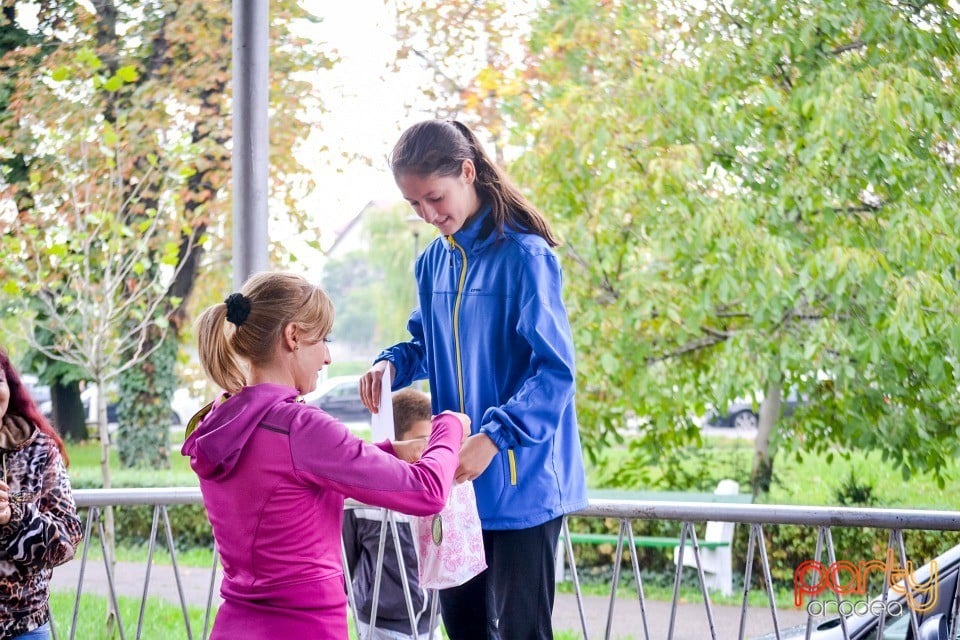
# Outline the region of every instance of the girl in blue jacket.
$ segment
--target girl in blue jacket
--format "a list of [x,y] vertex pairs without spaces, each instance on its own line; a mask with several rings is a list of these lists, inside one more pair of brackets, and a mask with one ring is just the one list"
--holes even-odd
[[456,481],[473,480],[483,527],[488,569],[466,584],[440,593],[441,611],[446,631],[452,640],[491,638],[552,638],[551,620],[555,583],[555,555],[563,515],[587,506],[585,481],[574,401],[575,391],[574,350],[567,315],[561,296],[562,274],[554,248],[558,243],[545,219],[488,157],[472,132],[460,122],[432,120],[416,124],[404,132],[391,153],[390,163],[398,188],[420,218],[441,232],[417,259],[415,268],[419,301],[407,324],[412,339],[383,350],[360,382],[361,396],[368,409],[376,411],[383,371],[391,365],[394,390],[428,377],[434,414],[448,409],[468,414],[473,419],[472,434],[462,447]]

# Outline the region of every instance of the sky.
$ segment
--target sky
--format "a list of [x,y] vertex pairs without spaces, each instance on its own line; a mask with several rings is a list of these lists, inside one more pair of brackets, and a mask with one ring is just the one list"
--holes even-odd
[[[304,8],[324,19],[314,28],[313,35],[336,50],[342,61],[331,70],[319,70],[316,79],[329,112],[322,115],[322,128],[313,132],[301,151],[301,160],[311,168],[317,187],[304,201],[305,207],[322,231],[321,245],[327,248],[333,241],[336,233],[371,200],[399,200],[400,196],[386,163],[386,157],[402,130],[415,121],[429,117],[425,112],[408,113],[405,104],[417,101],[417,71],[412,69],[401,75],[389,74],[387,67],[395,52],[393,19],[384,0],[352,0],[348,2],[331,2],[327,0],[303,0]],[[372,166],[357,162],[345,162],[343,154],[361,154],[372,159]],[[329,151],[318,152],[322,145],[328,145]]]

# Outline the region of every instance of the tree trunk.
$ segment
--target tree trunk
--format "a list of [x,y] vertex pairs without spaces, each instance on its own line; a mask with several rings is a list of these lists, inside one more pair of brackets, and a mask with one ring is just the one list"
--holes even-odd
[[171,331],[164,336],[160,329],[153,327],[144,348],[150,350],[157,341],[163,341],[161,345],[147,357],[118,377],[120,396],[117,406],[118,418],[117,446],[121,464],[127,468],[135,467],[158,469],[170,468],[170,428],[172,421],[171,399],[176,386],[175,368],[178,345],[177,336]]
[[775,452],[771,446],[771,437],[781,412],[782,396],[779,375],[769,384],[763,401],[760,406],[759,421],[755,444],[755,452],[751,476],[751,483],[752,493],[755,499],[761,495],[769,492],[773,473],[773,462]]
[[51,385],[51,403],[52,411],[51,422],[65,440],[76,442],[84,441],[88,438],[86,416],[83,406],[78,382],[65,383],[56,382]]
[[[146,359],[120,376],[119,381],[121,392],[118,407],[119,420],[118,443],[121,462],[125,467],[169,468],[170,430],[172,413],[171,400],[177,385],[175,367],[182,327],[186,320],[186,306],[200,270],[203,248],[199,241],[207,229],[204,224],[190,230],[190,237],[182,236],[179,256],[183,264],[167,294],[167,299],[180,301],[167,315],[170,325],[164,336],[155,326],[145,348],[149,349],[154,341],[162,339],[164,343]],[[179,416],[183,421],[187,420],[192,416]]]
[[[103,489],[111,489],[110,451],[111,445],[108,425],[107,410],[108,398],[103,378],[97,380],[98,389],[97,401],[98,430],[101,446],[101,466]],[[115,527],[113,506],[105,506],[104,511],[104,533],[105,565],[111,576],[115,575],[116,556],[115,551]],[[106,624],[108,629],[112,629],[117,614],[108,602],[108,607]]]

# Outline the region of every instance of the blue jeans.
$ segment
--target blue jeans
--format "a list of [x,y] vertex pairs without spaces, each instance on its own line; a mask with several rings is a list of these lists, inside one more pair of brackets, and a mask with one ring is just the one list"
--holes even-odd
[[50,625],[49,622],[42,625],[42,626],[15,637],[11,640],[50,640],[51,636],[50,631]]

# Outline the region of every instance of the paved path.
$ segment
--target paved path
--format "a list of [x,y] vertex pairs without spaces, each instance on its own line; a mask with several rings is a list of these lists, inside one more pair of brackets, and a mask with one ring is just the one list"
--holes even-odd
[[[677,610],[673,640],[705,640],[711,638],[705,607],[700,603],[681,603]],[[636,598],[618,598],[614,606],[614,620],[610,637],[615,639],[644,638],[643,618]],[[205,607],[210,581],[210,570],[196,567],[180,567],[185,598],[190,605]],[[557,594],[553,619],[555,629],[581,634],[581,620],[575,596],[571,594]],[[116,575],[118,593],[138,599],[142,596],[146,565],[134,563],[118,563]],[[609,597],[584,595],[585,617],[590,638],[605,638]],[[148,596],[159,596],[175,604],[179,603],[177,587],[170,565],[156,565],[152,567]],[[733,606],[713,606],[713,617],[718,639],[738,638],[741,608]],[[667,639],[670,617],[670,602],[646,601],[646,610],[651,639]],[[84,573],[83,592],[107,596],[108,589],[102,560],[90,560]],[[774,630],[769,609],[753,607],[748,610],[745,638],[751,638]],[[55,569],[52,584],[54,591],[75,590],[78,583],[80,563],[78,559]],[[778,612],[781,629],[805,622],[805,615],[795,610]],[[218,575],[214,604],[220,604]]]

